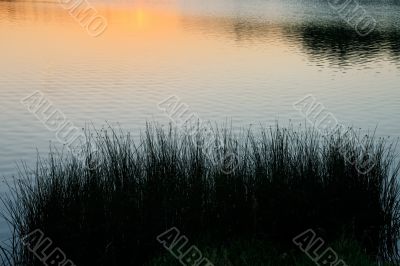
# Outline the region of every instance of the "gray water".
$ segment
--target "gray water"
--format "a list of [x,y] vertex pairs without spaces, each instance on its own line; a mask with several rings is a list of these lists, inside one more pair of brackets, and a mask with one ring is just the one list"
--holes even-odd
[[[120,127],[135,134],[144,127],[146,121],[169,122],[169,118],[156,106],[159,102],[174,94],[195,114],[203,120],[223,122],[229,119],[237,129],[252,124],[272,125],[277,121],[282,124],[305,122],[305,118],[293,107],[293,103],[311,93],[340,123],[367,131],[377,129],[377,135],[396,137],[400,136],[400,5],[389,2],[369,2],[360,4],[377,22],[377,28],[366,37],[361,37],[324,1],[199,0],[181,1],[89,1],[108,22],[108,27],[98,38],[91,37],[57,1],[12,1],[0,1],[0,174],[8,180],[12,180],[18,163],[23,162],[33,167],[38,152],[45,156],[51,143],[58,144],[54,134],[21,103],[21,99],[38,90],[79,129],[90,123],[99,128],[107,124]],[[0,239],[8,238],[8,230],[5,222],[0,222]],[[7,192],[6,186],[0,183],[0,192]]]

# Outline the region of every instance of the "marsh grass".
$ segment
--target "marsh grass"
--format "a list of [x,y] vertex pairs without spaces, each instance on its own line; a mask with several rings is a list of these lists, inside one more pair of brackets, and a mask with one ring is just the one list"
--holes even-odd
[[[36,229],[42,230],[77,265],[141,265],[162,254],[162,247],[156,240],[156,236],[173,226],[178,228],[193,241],[207,239],[210,246],[226,245],[236,239],[253,239],[261,243],[271,243],[277,249],[284,252],[296,249],[291,238],[312,227],[329,243],[345,238],[357,243],[365,256],[373,261],[398,261],[399,211],[399,190],[398,179],[399,167],[395,159],[395,143],[386,139],[338,132],[325,137],[310,128],[282,128],[278,126],[253,130],[244,130],[236,134],[230,129],[216,127],[212,135],[206,134],[199,128],[195,134],[190,136],[171,126],[166,128],[149,123],[140,138],[134,141],[129,134],[111,129],[91,132],[82,148],[83,160],[67,154],[52,152],[48,159],[39,159],[35,170],[23,168],[14,183],[10,184],[12,193],[2,199],[7,211],[5,215],[15,232],[11,249],[0,249],[1,258],[12,264],[41,265],[18,239]],[[351,161],[363,165],[372,155],[374,159],[373,169],[362,175]],[[235,154],[236,164],[226,164],[223,158],[230,154]],[[214,143],[206,149],[204,143],[210,143]]]
[[[264,241],[252,239],[252,240],[241,239],[218,245],[211,245],[208,243],[200,243],[198,247],[202,252],[203,256],[210,260],[214,265],[227,266],[237,265],[244,266],[298,266],[312,266],[319,265],[305,254],[300,251],[295,249],[282,251],[276,248],[272,242]],[[379,263],[370,259],[356,242],[343,239],[333,242],[331,247],[347,265],[358,266],[391,266],[391,263]],[[151,260],[148,266],[174,266],[179,265],[178,260],[167,251],[159,256]]]

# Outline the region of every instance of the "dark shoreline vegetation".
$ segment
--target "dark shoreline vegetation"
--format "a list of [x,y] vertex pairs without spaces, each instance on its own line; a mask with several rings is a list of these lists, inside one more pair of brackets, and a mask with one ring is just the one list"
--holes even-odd
[[[81,146],[86,160],[79,160],[71,155],[51,154],[48,159],[39,159],[35,170],[24,169],[10,186],[12,193],[2,199],[7,211],[5,214],[14,232],[14,240],[9,247],[0,248],[1,265],[44,265],[21,242],[21,238],[38,228],[78,266],[89,265],[179,265],[179,261],[166,252],[155,237],[172,227],[176,227],[216,265],[316,265],[291,242],[294,237],[311,228],[331,246],[348,265],[376,265],[380,262],[396,264],[399,258],[397,244],[400,228],[398,166],[395,155],[396,143],[385,138],[336,132],[324,137],[311,128],[284,128],[277,126],[256,130],[244,130],[236,135],[229,129],[215,129],[212,138],[215,147],[207,154],[204,145],[211,138],[199,130],[193,137],[181,133],[175,128],[149,124],[139,140],[134,141],[129,134],[111,129],[95,131],[88,135],[86,144]],[[351,161],[363,164],[373,156],[375,165],[366,175],[359,172]],[[221,158],[232,153],[237,155],[236,164],[224,164]],[[98,167],[89,168],[84,165],[94,165]]]

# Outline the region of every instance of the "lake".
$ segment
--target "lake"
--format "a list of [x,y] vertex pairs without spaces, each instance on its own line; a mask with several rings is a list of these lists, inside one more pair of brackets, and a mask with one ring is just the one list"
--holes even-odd
[[[361,6],[376,22],[376,28],[366,36],[359,36],[353,27],[344,20],[340,13],[324,1],[233,0],[203,1],[197,0],[109,1],[89,0],[91,4],[107,23],[107,27],[96,37],[90,35],[59,1],[11,1],[0,1],[0,174],[10,181],[17,172],[17,165],[23,162],[33,167],[38,152],[45,157],[51,144],[58,145],[56,134],[22,104],[21,100],[38,91],[77,128],[82,128],[89,123],[98,128],[109,124],[137,134],[144,128],[146,121],[158,121],[166,125],[170,120],[157,105],[169,97],[175,97],[192,113],[203,120],[222,123],[229,119],[235,128],[276,124],[304,124],[307,120],[292,104],[308,95],[312,96],[343,125],[361,128],[363,132],[377,130],[377,136],[400,137],[400,5],[395,2],[371,1],[361,2]],[[8,237],[7,225],[3,221],[0,225],[0,240]],[[1,182],[0,191],[6,193],[7,187]]]

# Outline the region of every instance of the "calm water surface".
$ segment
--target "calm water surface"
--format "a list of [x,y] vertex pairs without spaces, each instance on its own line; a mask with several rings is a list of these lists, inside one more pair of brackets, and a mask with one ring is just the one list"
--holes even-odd
[[[107,20],[109,25],[105,33],[96,38],[90,37],[57,1],[12,1],[0,1],[0,175],[10,180],[16,172],[16,163],[23,161],[32,166],[38,152],[46,154],[51,141],[55,141],[55,133],[51,132],[20,103],[21,99],[38,89],[79,128],[89,121],[99,128],[107,122],[136,133],[143,128],[146,121],[158,121],[165,123],[169,120],[157,108],[157,103],[172,95],[178,96],[202,119],[220,122],[231,119],[236,127],[252,124],[271,124],[278,120],[282,125],[290,121],[303,124],[304,118],[291,106],[294,102],[308,94],[313,94],[341,123],[366,130],[378,127],[377,134],[398,138],[400,131],[400,6],[393,3],[369,2],[362,5],[378,22],[378,28],[366,37],[360,37],[323,1],[228,0],[206,1],[202,0],[138,1],[90,1]],[[7,237],[7,228],[4,222],[0,222],[0,240]],[[7,188],[0,183],[0,191],[5,192]]]

